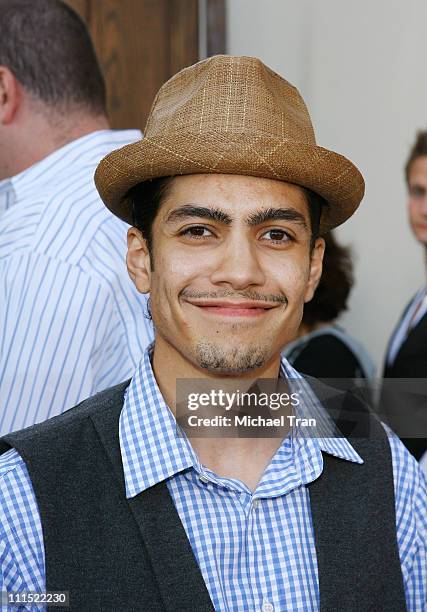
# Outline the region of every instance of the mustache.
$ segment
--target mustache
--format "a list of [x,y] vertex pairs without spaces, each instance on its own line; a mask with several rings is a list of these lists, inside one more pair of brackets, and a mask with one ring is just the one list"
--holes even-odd
[[261,294],[256,292],[224,290],[225,291],[196,291],[188,289],[184,289],[180,292],[179,297],[198,299],[214,299],[233,298],[242,297],[251,301],[258,301],[288,304],[288,299],[285,295],[279,294]]

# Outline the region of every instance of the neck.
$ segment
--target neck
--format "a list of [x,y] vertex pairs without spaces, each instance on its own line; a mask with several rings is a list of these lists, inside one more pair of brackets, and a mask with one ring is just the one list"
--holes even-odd
[[154,374],[160,390],[166,402],[175,415],[176,407],[176,388],[177,380],[184,379],[204,379],[208,384],[219,380],[229,389],[238,388],[242,391],[249,388],[255,381],[261,378],[278,379],[280,368],[280,352],[258,369],[235,375],[228,375],[214,372],[203,368],[191,361],[161,336],[157,332],[152,361]]
[[[228,437],[203,438],[189,437],[189,440],[201,463],[217,474],[223,476],[239,478],[249,487],[254,489],[263,472],[288,431],[281,431],[281,437],[256,438]],[[261,378],[278,379],[280,368],[280,353],[273,356],[269,362],[256,370],[236,376],[227,376],[213,373],[203,369],[191,362],[165,340],[157,334],[153,357],[153,372],[163,397],[176,417],[176,387],[178,379],[204,379],[208,383],[221,379],[220,389],[229,394],[238,389],[244,393],[256,380]]]
[[25,170],[46,157],[58,149],[77,139],[96,131],[104,129],[108,129],[109,125],[106,116],[97,116],[79,115],[73,113],[68,115],[66,120],[57,120],[47,119],[43,116],[37,116],[31,123],[31,127],[27,125],[19,125],[14,132],[10,134],[4,144],[7,151],[7,157],[0,165],[0,180],[11,177]]

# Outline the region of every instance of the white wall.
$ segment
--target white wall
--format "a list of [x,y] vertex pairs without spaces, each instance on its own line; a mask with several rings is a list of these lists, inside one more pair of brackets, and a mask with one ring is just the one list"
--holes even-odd
[[359,210],[337,233],[342,242],[352,245],[355,256],[356,285],[351,296],[349,312],[341,319],[347,330],[363,342],[380,368],[388,337],[404,305],[419,286],[424,283],[423,254],[421,248],[414,240],[407,225],[403,166],[417,129],[427,127],[427,95],[425,25],[427,21],[427,2],[423,0],[361,0],[357,2],[338,0],[227,0],[228,54],[256,55],[299,88],[310,110],[319,144],[344,154],[360,168],[366,180],[366,194]]

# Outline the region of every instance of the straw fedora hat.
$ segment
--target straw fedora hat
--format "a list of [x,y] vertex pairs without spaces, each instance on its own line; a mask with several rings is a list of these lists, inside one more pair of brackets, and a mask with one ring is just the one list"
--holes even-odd
[[344,222],[357,208],[364,194],[364,180],[357,168],[345,157],[317,145],[308,110],[298,90],[256,58],[220,55],[206,59],[180,71],[162,86],[155,99],[148,118],[143,139],[114,151],[101,160],[95,174],[96,186],[105,205],[116,215],[132,225],[132,203],[127,194],[130,188],[141,182],[159,177],[201,173],[239,174],[281,180],[311,189],[325,199],[328,204],[322,212],[320,229],[322,233]]

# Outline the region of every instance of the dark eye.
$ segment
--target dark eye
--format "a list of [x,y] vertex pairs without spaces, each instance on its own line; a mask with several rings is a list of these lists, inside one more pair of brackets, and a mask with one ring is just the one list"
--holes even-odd
[[285,230],[279,229],[271,229],[273,230],[269,230],[262,235],[263,240],[265,237],[266,239],[276,243],[284,243],[289,241],[293,239],[291,237]]
[[196,239],[201,239],[210,237],[213,234],[206,227],[202,226],[192,226],[188,228],[187,228],[181,232],[180,231],[180,235],[188,236],[188,237]]
[[416,185],[410,188],[410,195],[417,198],[424,197],[425,193],[425,189],[419,186],[416,186]]

